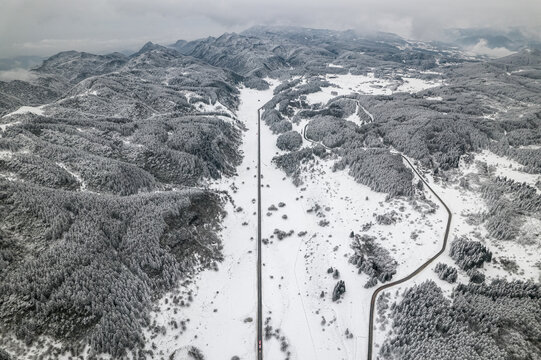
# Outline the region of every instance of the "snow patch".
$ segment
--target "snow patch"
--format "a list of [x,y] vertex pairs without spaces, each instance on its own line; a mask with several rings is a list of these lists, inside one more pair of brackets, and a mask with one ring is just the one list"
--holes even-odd
[[18,109],[15,111],[3,116],[3,118],[15,115],[22,114],[30,113],[38,115],[44,115],[44,111],[43,109],[45,105],[41,105],[43,106],[34,107],[30,106],[22,106]]
[[369,73],[366,75],[354,75],[350,73],[346,74],[328,74],[321,78],[332,84],[332,86],[322,88],[319,92],[308,94],[306,97],[307,102],[311,104],[320,103],[325,103],[330,99],[336,96],[347,95],[354,93],[370,95],[390,95],[396,92],[403,92],[414,93],[441,85],[441,81],[435,81],[415,78],[413,77],[404,77],[401,81],[375,77],[374,73]]
[[508,178],[520,183],[526,183],[536,189],[538,194],[540,190],[536,188],[536,183],[541,180],[541,175],[527,173],[520,170],[524,166],[513,160],[505,157],[499,156],[488,150],[484,150],[475,156],[476,160],[487,162],[487,165],[494,167],[495,175]]
[[80,185],[80,187],[79,191],[87,191],[87,186],[83,178],[78,174],[70,170],[65,164],[58,162],[57,161],[56,165],[63,169],[75,178]]

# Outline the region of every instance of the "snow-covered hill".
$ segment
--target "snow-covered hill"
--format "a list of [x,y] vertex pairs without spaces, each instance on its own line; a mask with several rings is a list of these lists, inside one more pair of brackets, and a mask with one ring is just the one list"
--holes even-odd
[[[261,140],[262,272],[264,355],[266,359],[365,359],[368,347],[370,299],[378,287],[409,276],[441,250],[448,217],[443,202],[453,214],[448,242],[441,256],[409,280],[384,290],[375,305],[374,359],[434,358],[523,359],[539,357],[541,297],[539,251],[541,236],[541,89],[538,51],[523,50],[504,58],[482,62],[446,45],[409,41],[387,33],[364,37],[355,32],[257,26],[245,32],[190,42],[180,41],[170,47],[149,43],[130,57],[119,53],[99,55],[68,51],[49,58],[24,81],[0,82],[0,358],[247,359],[256,356],[257,296],[257,141]],[[261,107],[261,134],[257,132],[258,111]],[[443,203],[424,185],[429,184]]]

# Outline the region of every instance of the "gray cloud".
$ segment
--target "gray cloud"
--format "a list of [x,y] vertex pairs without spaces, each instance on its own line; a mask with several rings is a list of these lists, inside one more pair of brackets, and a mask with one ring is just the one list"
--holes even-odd
[[0,81],[6,81],[19,80],[28,81],[33,79],[37,76],[36,75],[29,71],[25,69],[19,68],[18,68],[10,70],[0,71]]
[[362,31],[389,31],[409,38],[436,39],[442,29],[454,27],[501,27],[520,26],[531,28],[540,26],[541,4],[538,0],[453,0],[419,0],[415,1],[397,0],[336,0],[323,2],[314,0],[108,0],[83,1],[79,0],[3,0],[0,15],[0,58],[24,54],[50,55],[58,51],[71,49],[98,52],[136,48],[149,40],[166,43],[179,39],[192,39],[234,31],[239,31],[255,24],[278,25],[293,25],[322,28],[341,29],[356,29]]

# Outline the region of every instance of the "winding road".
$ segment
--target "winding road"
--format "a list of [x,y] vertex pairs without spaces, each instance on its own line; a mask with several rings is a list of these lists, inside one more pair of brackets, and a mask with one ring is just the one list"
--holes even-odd
[[379,294],[384,290],[403,283],[411,279],[420,273],[438,258],[446,249],[451,226],[452,214],[449,208],[436,192],[434,191],[408,159],[400,154],[424,184],[426,186],[445,208],[448,214],[448,218],[443,240],[442,247],[439,252],[432,257],[414,271],[407,276],[403,278],[383,285],[375,290],[372,296],[370,304],[369,327],[367,360],[372,360],[373,348],[373,333],[376,301]]
[[[401,154],[398,154],[402,157],[424,184],[445,208],[448,214],[448,218],[442,244],[442,247],[439,252],[429,259],[406,277],[383,285],[376,289],[372,295],[370,304],[369,325],[367,360],[372,360],[373,350],[373,341],[375,310],[376,301],[379,294],[384,290],[403,283],[411,279],[422,272],[440,256],[443,254],[447,246],[452,218],[452,214],[448,206],[432,188],[421,175],[419,172],[407,158]],[[330,150],[330,148],[319,142],[314,141],[306,137],[306,125],[305,125],[302,132],[303,138],[308,141],[314,144],[319,144]]]

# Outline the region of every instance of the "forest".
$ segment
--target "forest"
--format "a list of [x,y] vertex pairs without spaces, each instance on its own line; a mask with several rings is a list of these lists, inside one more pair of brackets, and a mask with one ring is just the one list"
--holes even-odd
[[541,289],[539,284],[527,282],[498,279],[488,284],[460,284],[454,289],[450,300],[433,281],[428,281],[405,290],[401,301],[391,306],[392,329],[379,352],[379,356],[384,359],[442,359],[447,360],[458,359],[506,359],[529,360],[541,357],[541,321]]
[[202,180],[234,175],[241,158],[238,149],[243,128],[230,112],[238,106],[238,82],[242,77],[183,56],[173,50],[148,43],[141,51],[129,57],[120,54],[100,55],[73,52],[61,53],[48,59],[36,71],[38,84],[50,84],[51,92],[37,92],[35,100],[25,98],[26,104],[56,98],[43,114],[10,115],[17,121],[0,132],[0,288],[1,346],[21,356],[26,350],[11,340],[11,333],[26,346],[48,347],[44,337],[62,342],[61,348],[44,350],[45,356],[55,357],[67,349],[76,357],[89,345],[89,359],[105,352],[118,359],[131,354],[138,357],[145,343],[143,328],[150,326],[149,313],[154,301],[203,269],[216,267],[222,258],[219,232],[226,196],[197,186]]
[[[116,357],[145,358],[143,329],[150,326],[149,312],[154,301],[205,268],[216,269],[222,257],[219,233],[226,195],[200,187],[206,180],[235,175],[242,155],[239,151],[244,126],[234,114],[240,103],[239,88],[269,89],[269,77],[280,81],[270,101],[262,105],[261,118],[276,136],[279,152],[272,162],[300,185],[303,171],[322,159],[332,159],[334,171],[345,171],[359,183],[392,197],[411,198],[422,189],[401,155],[408,156],[419,170],[444,188],[472,155],[485,149],[519,163],[518,173],[541,173],[541,86],[539,80],[540,51],[522,51],[504,59],[479,61],[435,43],[426,48],[387,33],[364,38],[351,31],[254,27],[242,33],[175,43],[167,47],[150,43],[131,55],[117,53],[98,55],[68,50],[46,59],[27,81],[0,81],[0,346],[21,357],[32,346],[45,347],[52,342],[62,342],[62,350],[47,349],[42,356],[55,358],[64,349],[78,356],[88,344],[90,359],[104,352]],[[405,290],[401,299],[390,307],[392,328],[378,355],[385,359],[536,359],[541,357],[541,298],[539,283],[490,278],[483,268],[494,259],[487,242],[459,236],[449,244],[449,254],[456,267],[440,262],[435,267],[434,281],[453,283],[452,297],[447,297],[435,282],[428,281]],[[478,192],[488,208],[476,220],[486,228],[491,239],[532,245],[537,240],[525,233],[524,224],[541,216],[541,179],[535,186],[492,174],[487,164],[479,164],[477,175],[460,181],[461,188]],[[399,264],[375,237],[353,234],[349,262],[369,278],[366,288],[392,280]],[[335,75],[366,75],[393,83],[386,95],[369,95],[358,92],[340,96],[330,81]],[[408,76],[438,84],[423,91],[396,92]],[[325,103],[310,103],[307,98],[323,89],[335,96]],[[46,106],[31,113],[7,115],[23,106]],[[498,256],[498,263],[511,271],[518,267],[515,261]],[[375,221],[383,225],[394,223],[392,214],[379,214]],[[345,283],[336,283],[335,300],[346,290]],[[187,352],[194,358],[204,357],[196,347]],[[467,274],[468,284],[456,283]],[[0,360],[9,356],[0,348]],[[303,135],[311,144],[303,147]]]
[[[414,93],[395,93],[391,95],[364,95],[356,93],[346,96],[338,96],[322,104],[307,104],[304,96],[331,85],[318,74],[284,82],[274,90],[274,98],[265,105],[270,125],[285,131],[290,127],[285,121],[297,122],[309,119],[305,134],[307,138],[320,143],[349,158],[345,160],[349,167],[360,158],[351,154],[363,150],[391,147],[418,161],[436,174],[458,168],[461,157],[487,148],[500,156],[506,156],[522,164],[524,172],[539,173],[541,155],[539,146],[541,142],[541,113],[538,107],[527,105],[541,103],[541,88],[538,81],[525,77],[518,78],[507,75],[505,68],[534,65],[534,60],[530,59],[522,64],[521,54],[495,62],[474,62],[442,68],[443,85]],[[364,184],[369,184],[374,190],[395,193],[409,193],[403,185],[408,178],[399,176],[393,178],[394,185],[379,186],[357,174],[356,179]],[[357,103],[372,114],[370,119],[364,111],[357,111],[362,123],[358,125],[346,120],[354,112]],[[387,77],[398,70],[391,65],[382,68],[375,76]],[[387,181],[381,175],[373,174],[377,183]],[[344,66],[351,68],[352,64],[344,60]],[[506,61],[513,65],[502,66]],[[537,59],[538,53],[529,57]],[[503,113],[500,108],[510,109]],[[442,98],[435,102],[432,98]]]
[[116,357],[124,355],[127,349],[143,344],[141,327],[148,325],[148,307],[160,294],[176,285],[179,280],[220,260],[220,241],[216,234],[222,214],[219,196],[202,191],[189,190],[128,196],[106,195],[51,189],[28,184],[11,183],[2,181],[0,193],[3,205],[0,210],[6,229],[0,234],[2,267],[0,304],[3,331],[11,330],[29,346],[38,339],[39,335],[48,335],[58,339],[84,339],[83,343],[71,345],[78,354],[87,342],[92,348],[91,354],[108,353]]
[[483,220],[485,220],[485,225],[491,236],[500,240],[509,240],[529,242],[527,234],[523,234],[521,228],[526,218],[531,217],[535,218],[540,216],[541,212],[541,196],[534,187],[524,183],[519,183],[511,179],[497,176],[492,176],[480,185],[479,191],[486,203],[488,208],[487,212],[483,214]]
[[391,280],[396,271],[398,265],[395,259],[393,258],[388,250],[376,243],[376,238],[371,236],[355,234],[350,246],[354,250],[354,254],[350,257],[349,262],[358,268],[359,273],[364,273],[370,277],[369,281],[363,286],[366,288],[370,288],[378,284],[378,282],[383,283]]

